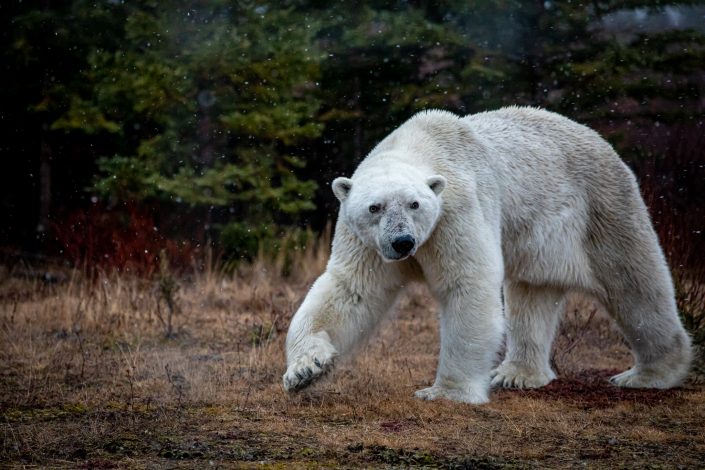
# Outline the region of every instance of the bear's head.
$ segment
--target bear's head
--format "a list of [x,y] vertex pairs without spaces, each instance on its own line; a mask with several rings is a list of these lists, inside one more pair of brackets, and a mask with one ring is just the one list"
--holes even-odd
[[391,174],[368,173],[355,175],[353,179],[342,177],[336,178],[332,184],[333,192],[341,203],[340,216],[363,244],[376,250],[385,261],[398,261],[414,255],[419,247],[429,238],[441,214],[442,201],[440,196],[446,185],[446,179],[439,175],[424,175],[420,172],[406,170],[403,174]]

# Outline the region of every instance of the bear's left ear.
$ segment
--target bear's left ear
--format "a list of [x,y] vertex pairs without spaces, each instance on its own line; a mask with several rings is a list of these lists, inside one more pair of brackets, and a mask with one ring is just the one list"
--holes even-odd
[[446,186],[447,182],[446,178],[440,175],[435,175],[430,177],[425,181],[430,188],[436,195],[440,195],[444,190]]
[[352,180],[348,178],[344,177],[339,177],[332,181],[332,189],[336,197],[342,202],[346,199],[349,193],[352,188]]

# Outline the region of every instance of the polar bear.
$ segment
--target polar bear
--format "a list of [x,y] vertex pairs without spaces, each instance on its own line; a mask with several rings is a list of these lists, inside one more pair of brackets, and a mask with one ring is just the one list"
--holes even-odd
[[[306,387],[329,370],[338,356],[348,353],[371,332],[410,281],[425,281],[439,302],[441,349],[434,385],[415,393],[421,399],[443,398],[474,404],[487,403],[490,386],[525,388],[543,387],[556,377],[550,365],[551,347],[568,291],[582,291],[598,298],[616,322],[633,351],[634,367],[611,378],[613,384],[624,387],[671,388],[681,383],[689,370],[692,344],[677,315],[672,279],[633,174],[599,134],[563,116],[535,108],[512,107],[463,117],[435,109],[417,114],[381,141],[361,163],[351,178],[337,177],[331,186],[341,205],[329,261],[325,272],[315,282],[291,322],[286,341],[287,369],[283,379],[285,389],[292,391]],[[499,366],[492,370],[506,330],[506,356]]]

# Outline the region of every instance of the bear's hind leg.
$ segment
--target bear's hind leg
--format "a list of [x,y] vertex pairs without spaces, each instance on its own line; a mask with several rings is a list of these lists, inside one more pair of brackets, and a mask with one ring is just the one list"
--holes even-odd
[[636,388],[654,388],[665,389],[680,385],[688,374],[692,356],[690,339],[677,316],[675,303],[668,293],[660,292],[641,293],[633,292],[621,292],[608,305],[608,309],[617,322],[632,350],[635,360],[634,367],[611,378],[610,382],[617,386]]
[[491,382],[493,386],[509,388],[537,388],[546,385],[556,377],[550,365],[550,352],[558,323],[565,307],[565,291],[559,288],[543,286],[537,286],[516,282],[507,282],[505,286],[505,296],[507,324],[507,349],[505,359],[492,373],[493,377]]

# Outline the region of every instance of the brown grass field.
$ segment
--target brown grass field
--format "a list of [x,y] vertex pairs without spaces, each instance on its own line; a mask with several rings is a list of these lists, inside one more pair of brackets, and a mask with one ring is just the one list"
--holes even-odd
[[414,287],[355,360],[341,363],[333,374],[311,389],[289,397],[280,385],[284,367],[283,344],[290,318],[326,259],[326,249],[311,249],[295,261],[295,275],[280,277],[281,263],[256,263],[228,277],[210,271],[176,280],[173,335],[164,337],[168,304],[158,282],[108,274],[93,282],[70,272],[64,281],[52,284],[24,277],[21,268],[0,268],[0,467],[114,468],[319,467],[569,468],[703,468],[705,464],[705,384],[695,375],[682,388],[667,391],[618,389],[607,384],[607,377],[630,366],[631,356],[611,323],[590,300],[575,298],[568,310],[555,346],[554,362],[560,378],[542,390],[494,390],[491,404],[480,407],[441,401],[423,402],[412,399],[413,392],[432,383],[439,345],[435,304],[423,286]]

